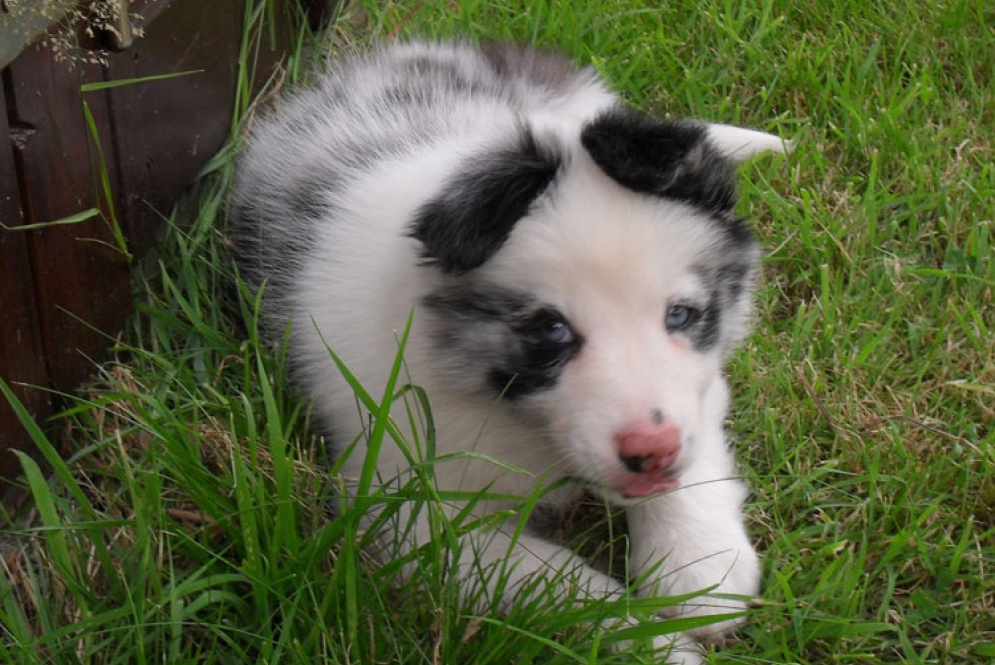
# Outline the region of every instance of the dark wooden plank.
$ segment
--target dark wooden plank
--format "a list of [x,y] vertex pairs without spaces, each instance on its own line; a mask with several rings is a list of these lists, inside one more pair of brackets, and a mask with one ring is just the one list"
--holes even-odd
[[[115,248],[113,237],[105,221],[97,217],[75,225],[52,227],[27,233],[35,283],[39,325],[51,379],[58,388],[70,391],[94,371],[93,359],[100,357],[129,312],[129,274],[126,262]],[[80,76],[91,64],[57,62],[50,51],[38,45],[27,48],[10,66],[8,94],[13,96],[11,120],[31,131],[15,149],[24,219],[27,223],[49,222],[101,205],[94,186],[88,131],[81,108]]]
[[[0,375],[12,388],[35,419],[42,420],[52,414],[51,395],[44,388],[48,387],[45,357],[35,314],[35,296],[27,243],[24,233],[0,229],[0,266],[4,275],[0,280]],[[0,136],[6,141],[0,150],[0,219],[7,226],[21,225],[19,193],[16,186],[17,178],[11,145],[12,136],[7,117],[5,99],[0,88]],[[31,450],[25,431],[6,400],[0,397],[0,479],[14,476],[20,467],[11,449]]]
[[130,241],[139,254],[152,244],[159,226],[174,202],[194,179],[205,162],[219,149],[228,136],[234,99],[244,0],[214,0],[207,2],[189,0],[159,5],[159,13],[131,48],[110,56],[104,75],[107,80],[140,79],[164,74],[190,72],[176,78],[135,83],[105,91],[115,123],[116,156],[120,174],[119,189],[123,194],[121,215],[127,222]]
[[304,11],[311,28],[316,30],[327,23],[335,14],[337,9],[340,4],[340,0],[299,0],[300,5]]
[[[94,207],[110,212],[99,183],[104,169],[112,187],[117,218],[128,237],[128,248],[137,258],[150,246],[168,209],[227,138],[233,107],[245,0],[138,0],[131,6],[141,13],[145,35],[124,51],[110,55],[105,67],[82,59],[70,64],[56,59],[43,46],[30,46],[4,72],[6,101],[17,142],[0,154],[0,216],[25,223],[48,222]],[[91,374],[131,309],[128,265],[117,250],[105,219],[95,218],[79,224],[0,236],[0,304],[6,317],[0,321],[0,373],[6,380],[50,386],[69,393]],[[301,17],[297,0],[283,0],[279,4],[276,44],[266,41],[258,56],[257,86],[265,81],[295,32],[293,16]],[[1,451],[29,443],[8,410],[0,410],[0,479],[13,470]],[[80,84],[146,77],[202,69],[188,76],[81,93]],[[48,392],[20,389],[33,414],[44,420],[57,406]],[[82,109],[84,96],[97,128],[96,138],[89,130]],[[81,46],[99,46],[101,35],[81,38]],[[303,2],[312,9],[327,2]],[[0,136],[8,135],[5,115]]]
[[[228,138],[239,73],[239,56],[246,5],[245,0],[180,1],[140,0],[133,7],[136,28],[145,34],[122,52],[109,54],[102,76],[105,81],[141,81],[86,95],[97,107],[96,98],[104,95],[115,132],[112,149],[115,158],[116,190],[121,193],[119,214],[125,225],[133,252],[139,256],[152,244],[169,209]],[[256,63],[255,90],[267,82],[300,28],[301,20],[317,22],[329,17],[337,0],[278,0],[258,50],[253,53]],[[176,78],[142,81],[148,77],[189,72]]]

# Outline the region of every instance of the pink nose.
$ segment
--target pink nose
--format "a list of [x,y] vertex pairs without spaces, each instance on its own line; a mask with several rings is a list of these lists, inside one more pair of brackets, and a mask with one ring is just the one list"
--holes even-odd
[[680,429],[675,425],[668,422],[664,424],[641,425],[624,431],[613,438],[618,456],[627,470],[637,474],[666,469],[674,463],[680,450],[681,442]]

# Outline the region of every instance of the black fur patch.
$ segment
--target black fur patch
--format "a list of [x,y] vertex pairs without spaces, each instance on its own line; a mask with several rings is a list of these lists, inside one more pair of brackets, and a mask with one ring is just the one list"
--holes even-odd
[[663,121],[624,107],[617,107],[603,113],[583,128],[581,139],[583,146],[606,174],[621,185],[637,192],[676,199],[701,208],[720,221],[735,241],[748,241],[751,234],[748,226],[733,214],[736,197],[733,168],[708,141],[705,126],[691,121]]
[[720,336],[722,298],[718,291],[712,291],[708,301],[701,310],[699,318],[685,333],[696,350],[704,352],[712,348],[718,343]]
[[755,267],[755,255],[751,252],[741,252],[738,259],[720,266],[699,266],[694,269],[696,273],[710,289],[708,302],[702,303],[698,320],[683,334],[690,340],[695,349],[704,352],[714,347],[720,341],[723,314],[740,306],[740,302],[752,285],[752,277]]
[[498,395],[513,401],[555,386],[565,366],[582,348],[584,341],[578,333],[567,343],[550,343],[538,332],[551,315],[551,310],[540,305],[528,296],[488,287],[476,287],[464,283],[430,294],[423,299],[423,304],[434,316],[431,335],[438,354],[437,361],[454,383],[472,391]]
[[516,223],[526,215],[531,205],[547,188],[560,168],[561,160],[559,156],[539,145],[530,131],[523,129],[516,145],[481,155],[467,161],[466,169],[434,199],[423,205],[412,222],[410,235],[423,243],[423,256],[447,273],[460,274],[478,267],[496,253],[507,239]]
[[751,274],[755,268],[755,260],[749,261],[743,261],[722,266],[716,271],[714,279],[723,293],[727,306],[738,302],[748,288],[752,286]]

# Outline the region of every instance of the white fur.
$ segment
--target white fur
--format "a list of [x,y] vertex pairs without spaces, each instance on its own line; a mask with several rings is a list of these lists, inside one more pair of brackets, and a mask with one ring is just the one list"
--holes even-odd
[[790,152],[793,147],[793,142],[770,134],[724,124],[710,124],[708,130],[709,139],[731,162],[738,164],[743,163],[752,157],[765,152],[780,153]]
[[[438,456],[471,450],[525,470],[523,474],[479,458],[439,464],[436,470],[439,488],[529,495],[540,480],[546,484],[576,475],[601,488],[609,499],[627,506],[633,576],[654,571],[640,594],[689,593],[715,587],[714,594],[691,602],[681,610],[692,616],[740,610],[759,589],[759,561],[745,530],[741,509],[747,494],[723,432],[729,394],[721,371],[724,358],[747,331],[749,302],[725,313],[720,344],[704,354],[661,326],[669,302],[708,298],[707,287],[692,267],[716,248],[716,231],[691,204],[632,193],[604,174],[579,145],[581,125],[618,101],[590,71],[582,70],[574,84],[552,93],[525,87],[508,91],[509,103],[459,98],[443,117],[421,118],[430,137],[346,173],[347,187],[326,193],[334,213],[310,229],[311,249],[302,257],[287,257],[300,271],[287,295],[270,305],[269,317],[293,323],[291,354],[300,388],[312,397],[319,420],[341,448],[359,436],[368,421],[325,350],[331,347],[373,395],[381,396],[406,320],[414,313],[405,359],[411,381],[427,390],[437,428]],[[566,367],[556,385],[518,406],[482,393],[440,368],[422,298],[453,279],[419,259],[420,243],[406,233],[419,208],[459,174],[466,157],[497,143],[523,122],[541,139],[555,144],[569,156],[549,196],[543,196],[516,225],[500,251],[471,273],[476,281],[534,295],[539,302],[554,304],[587,339],[583,352]],[[240,199],[266,202],[266,192],[285,188],[343,150],[344,141],[359,137],[376,145],[400,141],[388,121],[370,117],[367,124],[323,106],[322,95],[305,93],[283,111],[283,118],[317,118],[317,129],[298,139],[279,118],[255,134],[243,167]],[[513,581],[501,605],[514,602],[513,592],[534,574],[546,575],[566,593],[621,594],[622,584],[587,565],[573,553],[529,531],[515,542],[513,517],[499,530],[468,536],[461,568],[468,594],[480,582],[476,569],[507,564]],[[626,499],[617,491],[622,473],[611,437],[655,408],[682,431],[681,488],[649,499]],[[468,47],[418,44],[391,48],[374,64],[341,71],[350,95],[361,98],[398,81],[391,63],[414,54],[454,60],[473,74],[480,66]],[[784,149],[777,136],[715,124],[707,130],[715,148],[736,163],[758,152]],[[405,474],[409,462],[389,437],[377,461],[381,480]],[[661,638],[660,647],[678,646],[667,662],[691,664],[702,661],[691,639]],[[434,537],[421,519],[411,539],[390,544],[404,550]],[[345,476],[358,478],[365,453],[362,442],[345,463]],[[733,621],[696,632],[695,638],[716,638],[731,628]],[[398,403],[391,416],[412,440],[404,405]],[[577,491],[567,488],[548,497],[553,504],[572,501]],[[514,509],[514,503],[489,502],[488,511]],[[743,599],[716,598],[727,593]]]

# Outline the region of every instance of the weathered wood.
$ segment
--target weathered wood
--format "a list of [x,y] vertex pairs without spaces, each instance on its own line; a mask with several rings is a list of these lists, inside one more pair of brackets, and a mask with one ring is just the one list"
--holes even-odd
[[[0,368],[16,394],[34,417],[41,418],[51,413],[51,396],[45,389],[48,385],[46,362],[40,332],[34,312],[35,300],[33,279],[26,238],[23,233],[5,232],[0,228],[0,265],[3,275],[0,279],[0,301],[3,310],[0,316]],[[19,468],[11,448],[29,449],[23,429],[13,410],[6,400],[0,398],[0,478],[10,476]],[[16,187],[17,177],[13,156],[8,143],[0,153],[0,220],[5,226],[21,225],[19,193]],[[6,104],[0,104],[0,136],[11,136],[6,111]],[[5,101],[0,89],[0,102]]]
[[7,0],[6,2],[0,1],[0,68],[10,62],[20,53],[22,49],[42,34],[53,24],[63,19],[78,0]]
[[[129,48],[107,56],[105,65],[85,56],[66,63],[41,42],[27,48],[3,72],[5,102],[0,134],[12,137],[11,150],[0,150],[0,219],[6,224],[44,223],[97,207],[103,214],[77,224],[22,232],[0,231],[0,374],[8,383],[38,385],[69,393],[93,373],[131,310],[129,266],[110,231],[111,211],[127,239],[127,249],[138,258],[153,243],[158,227],[171,206],[228,136],[238,76],[238,59],[246,0],[134,0],[131,7],[146,35]],[[258,54],[256,84],[266,81],[295,30],[303,6],[312,20],[328,14],[329,0],[286,0],[277,3],[276,43],[267,42]],[[0,399],[0,480],[15,471],[8,449],[31,445],[9,408]],[[48,391],[17,388],[37,421],[44,421],[60,404]],[[127,85],[80,92],[83,85],[127,80]],[[80,33],[83,47],[104,44],[103,35]],[[140,80],[177,71],[191,74],[163,80]],[[114,201],[106,201],[101,181],[107,177]]]
[[[129,305],[128,267],[105,220],[95,217],[77,224],[40,229],[27,234],[35,284],[42,341],[53,383],[60,387],[76,386],[93,371],[92,355],[106,347],[123,322]],[[74,68],[55,61],[47,49],[32,45],[9,67],[10,85],[7,92],[13,96],[11,121],[31,129],[20,144],[15,146],[15,158],[18,166],[23,217],[26,223],[42,223],[64,218],[101,205],[94,183],[88,129],[81,105],[80,78],[91,65],[78,63]]]
[[335,14],[340,4],[339,0],[300,0],[300,4],[304,10],[311,28],[317,29],[331,19]]
[[[175,78],[138,82],[86,95],[87,99],[105,95],[114,120],[114,136],[119,175],[116,190],[122,193],[120,215],[126,222],[130,243],[139,255],[151,245],[156,231],[174,201],[195,177],[206,160],[215,154],[228,136],[234,99],[243,15],[243,0],[213,0],[209,2],[173,3],[160,12],[144,37],[127,50],[110,56],[102,77],[106,80],[130,80],[165,74],[184,74]],[[178,48],[176,35],[183,35],[183,48]]]

